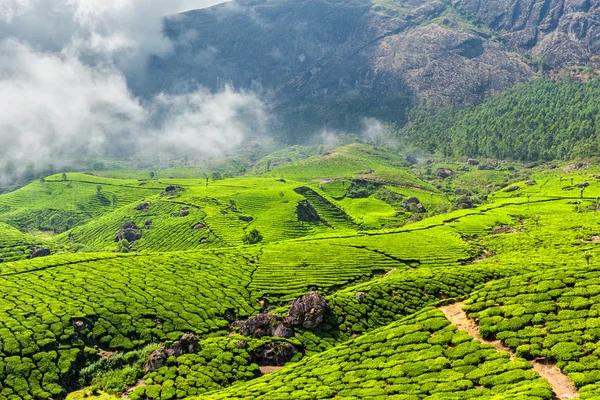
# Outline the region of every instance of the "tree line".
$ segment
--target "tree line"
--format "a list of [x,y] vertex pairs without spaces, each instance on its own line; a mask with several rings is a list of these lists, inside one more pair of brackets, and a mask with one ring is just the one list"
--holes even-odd
[[408,124],[395,131],[395,136],[408,148],[451,156],[473,156],[530,161],[581,158],[598,154],[600,137],[600,79],[594,79],[584,83],[570,79],[554,80],[540,78],[491,97],[479,105],[475,105],[437,109],[424,104],[418,106],[411,111]]

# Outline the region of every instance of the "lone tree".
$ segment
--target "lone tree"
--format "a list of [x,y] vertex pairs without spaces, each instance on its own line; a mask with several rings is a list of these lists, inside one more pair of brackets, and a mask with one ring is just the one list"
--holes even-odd
[[117,195],[113,193],[112,196],[112,202],[113,208],[116,208],[117,206],[118,200]]
[[249,233],[245,235],[242,239],[244,244],[256,244],[262,241],[263,237],[257,229],[252,229]]
[[53,230],[55,234],[57,231],[57,227],[60,221],[60,217],[56,214],[54,214],[50,217],[49,222],[50,226]]
[[98,198],[103,197],[102,187],[101,185],[97,185],[96,188],[96,194]]
[[62,173],[61,178],[62,176],[62,181],[67,181],[67,177],[66,173]]
[[151,179],[154,179],[155,176],[155,172],[151,171],[149,174]]
[[590,265],[590,261],[592,257],[592,253],[588,251],[585,251],[583,255],[586,262],[588,266]]

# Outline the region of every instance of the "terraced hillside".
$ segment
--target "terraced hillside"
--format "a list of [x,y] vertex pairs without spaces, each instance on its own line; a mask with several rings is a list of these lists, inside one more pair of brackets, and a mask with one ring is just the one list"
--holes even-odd
[[[164,179],[132,181],[73,174],[55,176],[0,197],[0,204],[13,204],[0,218],[13,225],[3,224],[0,270],[0,399],[110,399],[124,396],[131,399],[323,399],[327,398],[404,399],[507,399],[600,398],[596,307],[600,230],[598,165],[593,162],[528,168],[518,164],[495,164],[494,169],[478,169],[465,160],[438,160],[410,168],[401,163],[383,169],[385,152],[353,144],[330,154],[314,156],[231,179]],[[67,230],[33,226],[14,216],[25,215],[28,205],[17,202],[33,193],[42,193],[30,200],[33,216],[59,210],[83,217]],[[67,198],[75,188],[90,191],[84,211],[72,213]],[[115,192],[118,203],[104,206],[98,198]],[[28,260],[34,249],[45,248],[50,254]],[[315,172],[329,169],[330,177]]]

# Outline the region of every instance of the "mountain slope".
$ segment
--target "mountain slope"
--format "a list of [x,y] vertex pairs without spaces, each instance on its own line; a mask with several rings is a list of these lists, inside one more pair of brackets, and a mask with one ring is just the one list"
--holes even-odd
[[357,0],[331,1],[304,0],[300,1],[241,0],[206,9],[189,12],[167,20],[165,31],[174,43],[174,52],[170,57],[153,59],[148,68],[146,86],[137,90],[147,95],[161,91],[182,92],[200,85],[216,91],[226,85],[259,93],[274,109],[280,126],[289,136],[297,139],[324,127],[355,129],[365,116],[404,121],[404,112],[418,98],[426,98],[437,104],[453,104],[478,101],[488,94],[530,79],[534,74],[518,55],[509,52],[488,32],[476,28],[456,12],[448,2],[415,0],[405,2]]

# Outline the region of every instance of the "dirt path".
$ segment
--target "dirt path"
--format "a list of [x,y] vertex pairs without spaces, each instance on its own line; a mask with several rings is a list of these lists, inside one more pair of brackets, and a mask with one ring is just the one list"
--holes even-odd
[[[571,381],[556,365],[533,360],[529,362],[533,365],[533,369],[544,379],[550,384],[557,399],[562,400],[573,399],[578,397],[578,393],[577,389]],[[466,332],[481,342],[487,344],[494,346],[497,350],[508,352],[513,360],[515,356],[513,351],[502,344],[499,340],[491,341],[482,338],[480,334],[478,325],[471,319],[467,315],[462,309],[463,303],[455,303],[453,304],[439,307],[447,319],[454,324],[457,328]]]
[[262,374],[264,375],[272,373],[278,371],[284,367],[282,366],[261,366],[259,368]]

